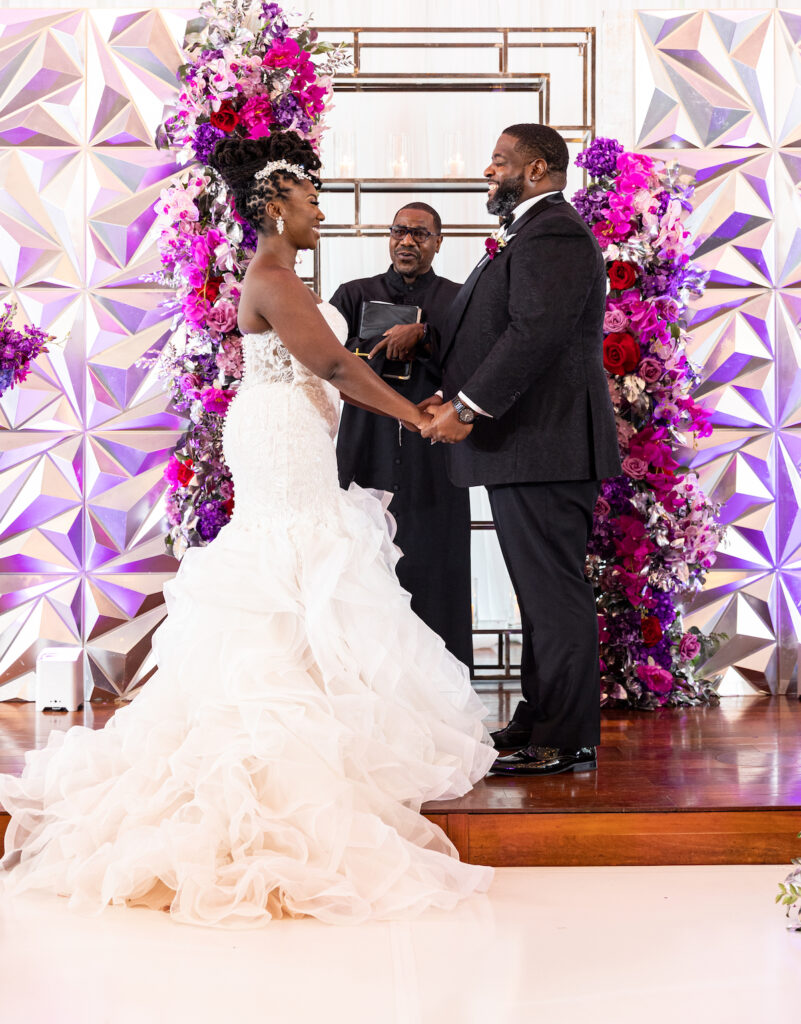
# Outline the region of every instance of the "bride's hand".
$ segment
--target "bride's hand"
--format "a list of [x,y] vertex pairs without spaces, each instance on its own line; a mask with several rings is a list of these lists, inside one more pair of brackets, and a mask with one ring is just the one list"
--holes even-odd
[[433,418],[433,414],[426,410],[422,410],[418,409],[414,420],[402,420],[400,421],[405,428],[415,433],[419,434],[423,427],[429,424]]

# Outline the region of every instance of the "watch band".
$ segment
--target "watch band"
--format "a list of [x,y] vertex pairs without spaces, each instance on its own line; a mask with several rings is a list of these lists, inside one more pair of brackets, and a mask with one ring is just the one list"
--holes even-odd
[[465,404],[459,397],[454,397],[451,402],[461,423],[469,424],[473,423],[476,417],[475,411]]

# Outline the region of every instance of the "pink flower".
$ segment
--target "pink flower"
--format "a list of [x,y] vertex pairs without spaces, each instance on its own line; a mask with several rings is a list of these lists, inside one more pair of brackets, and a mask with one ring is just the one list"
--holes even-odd
[[656,360],[650,357],[642,359],[637,370],[638,375],[647,383],[654,383],[660,379],[664,372],[663,366]]
[[172,455],[171,455],[164,469],[164,477],[170,487],[171,491],[175,491],[179,487],[184,487],[194,478],[193,462],[192,458],[188,459],[184,462]]
[[237,317],[237,310],[233,303],[223,301],[217,303],[209,312],[206,321],[206,326],[210,333],[214,334],[223,335],[228,333],[236,327]]
[[249,137],[258,138],[270,135],[269,125],[272,119],[272,106],[267,98],[262,95],[256,95],[247,100],[239,112],[241,123],[245,125]]
[[265,56],[263,62],[268,68],[294,68],[300,60],[300,48],[298,42],[293,38],[288,36],[284,41],[275,40]]
[[614,308],[609,310],[605,313],[603,327],[605,333],[622,332],[628,325],[628,318],[622,310]]
[[654,664],[638,664],[636,669],[637,675],[647,689],[661,696],[665,696],[669,694],[673,688],[674,682],[672,674],[668,671]]
[[216,353],[215,360],[218,368],[228,375],[235,378],[241,378],[243,371],[243,355],[241,341],[236,337],[225,338],[222,344],[221,350]]
[[611,513],[611,507],[604,497],[599,497],[596,502],[594,509],[594,516],[597,518],[605,518]]
[[645,478],[648,472],[648,464],[640,458],[632,456],[628,456],[623,459],[622,466],[623,472],[632,479],[641,480]]
[[679,648],[679,654],[682,661],[693,661],[699,654],[701,650],[701,645],[697,636],[692,633],[685,633],[682,637]]
[[200,398],[204,408],[207,412],[223,415],[225,414],[230,403],[236,394],[232,391],[226,391],[213,387],[208,387],[201,392]]

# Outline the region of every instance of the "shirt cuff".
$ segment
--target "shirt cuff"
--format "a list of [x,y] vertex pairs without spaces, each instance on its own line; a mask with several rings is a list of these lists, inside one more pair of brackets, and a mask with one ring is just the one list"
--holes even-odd
[[460,391],[457,396],[468,406],[477,413],[488,418],[493,418],[492,415],[488,413],[473,402],[462,392]]

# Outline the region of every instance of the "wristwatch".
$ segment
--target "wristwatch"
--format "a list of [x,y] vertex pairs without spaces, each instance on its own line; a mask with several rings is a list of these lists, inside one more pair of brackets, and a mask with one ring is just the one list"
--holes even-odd
[[460,398],[456,397],[450,401],[457,413],[459,421],[465,424],[469,424],[473,423],[476,417],[475,411],[464,403]]

